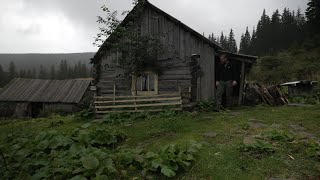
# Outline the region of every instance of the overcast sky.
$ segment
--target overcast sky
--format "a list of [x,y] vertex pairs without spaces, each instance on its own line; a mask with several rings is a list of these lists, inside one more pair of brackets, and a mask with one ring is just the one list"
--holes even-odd
[[[100,7],[104,4],[115,10],[128,10],[132,8],[132,0],[0,0],[0,53],[62,53],[85,52],[95,52],[98,48],[93,46],[94,38],[98,31],[97,16],[102,14]],[[235,31],[237,43],[248,25],[251,32],[261,15],[264,8],[269,16],[278,8],[281,12],[286,6],[292,10],[296,10],[300,7],[303,12],[306,10],[308,0],[148,0],[153,4],[202,34],[204,32],[206,36],[212,32],[216,35],[220,35],[223,30],[227,35],[232,27]]]

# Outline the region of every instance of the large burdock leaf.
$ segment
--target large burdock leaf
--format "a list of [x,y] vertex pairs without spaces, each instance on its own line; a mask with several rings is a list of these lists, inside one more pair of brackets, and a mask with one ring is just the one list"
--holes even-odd
[[79,175],[76,176],[70,179],[71,180],[87,180],[87,178],[85,178]]
[[81,128],[86,129],[91,126],[91,123],[85,123],[87,124],[83,124],[81,127]]
[[167,166],[162,166],[161,171],[161,173],[165,175],[166,176],[171,178],[175,176],[176,174],[174,171]]
[[89,157],[85,157],[81,158],[82,164],[83,162],[83,167],[84,167],[89,170],[94,169],[96,169],[99,165],[99,161],[96,157],[90,156]]

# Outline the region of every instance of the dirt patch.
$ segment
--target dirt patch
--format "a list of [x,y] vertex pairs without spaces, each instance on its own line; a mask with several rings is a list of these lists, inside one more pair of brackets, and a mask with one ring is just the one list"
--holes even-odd
[[173,137],[177,134],[175,132],[171,131],[165,131],[163,132],[159,131],[161,132],[150,133],[150,134],[153,138],[164,137]]
[[232,111],[228,114],[231,116],[237,117],[241,115],[243,113],[239,112],[234,112]]
[[249,123],[250,129],[256,130],[259,129],[264,129],[268,127],[269,126],[260,121],[256,119],[251,119],[248,121],[250,121]]
[[303,124],[295,125],[296,124],[292,124],[288,126],[294,131],[297,132],[301,131],[305,131],[307,129],[301,125]]
[[282,125],[280,124],[273,124],[272,123],[271,128],[276,129],[281,129],[282,127]]
[[247,145],[251,145],[256,143],[257,141],[257,139],[253,136],[247,136],[249,137],[244,137],[243,142],[243,144]]
[[217,136],[219,134],[215,132],[206,132],[208,133],[204,133],[201,135],[205,138],[212,138]]

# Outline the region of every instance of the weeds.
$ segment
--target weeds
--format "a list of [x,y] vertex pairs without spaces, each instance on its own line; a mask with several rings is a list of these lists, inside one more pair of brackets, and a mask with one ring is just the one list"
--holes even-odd
[[283,131],[274,130],[264,133],[264,137],[265,137],[270,140],[273,141],[290,142],[294,140],[294,135],[290,133]]
[[241,144],[239,148],[241,153],[242,151],[244,154],[248,154],[256,158],[260,158],[266,155],[268,155],[275,152],[275,150],[273,146],[269,143],[258,140],[255,143],[251,144]]
[[83,109],[83,110],[79,112],[74,115],[74,119],[77,121],[80,121],[89,120],[93,118],[94,114],[93,110],[89,109]]
[[215,111],[216,105],[214,101],[213,100],[210,100],[206,101],[202,101],[198,103],[196,107],[197,107],[197,109],[201,112],[210,112]]

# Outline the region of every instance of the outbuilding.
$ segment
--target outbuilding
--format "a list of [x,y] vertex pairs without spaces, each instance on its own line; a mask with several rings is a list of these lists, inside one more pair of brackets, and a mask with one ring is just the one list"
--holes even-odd
[[8,84],[4,87],[0,93],[0,116],[5,117],[36,117],[43,113],[57,112],[70,113],[80,109],[83,106],[91,102],[93,96],[90,90],[91,79],[83,79],[61,80],[54,80],[32,79],[15,78]]
[[311,96],[315,93],[317,85],[318,85],[318,81],[302,80],[298,81],[288,82],[280,85],[288,88],[288,95],[289,97],[302,96]]

